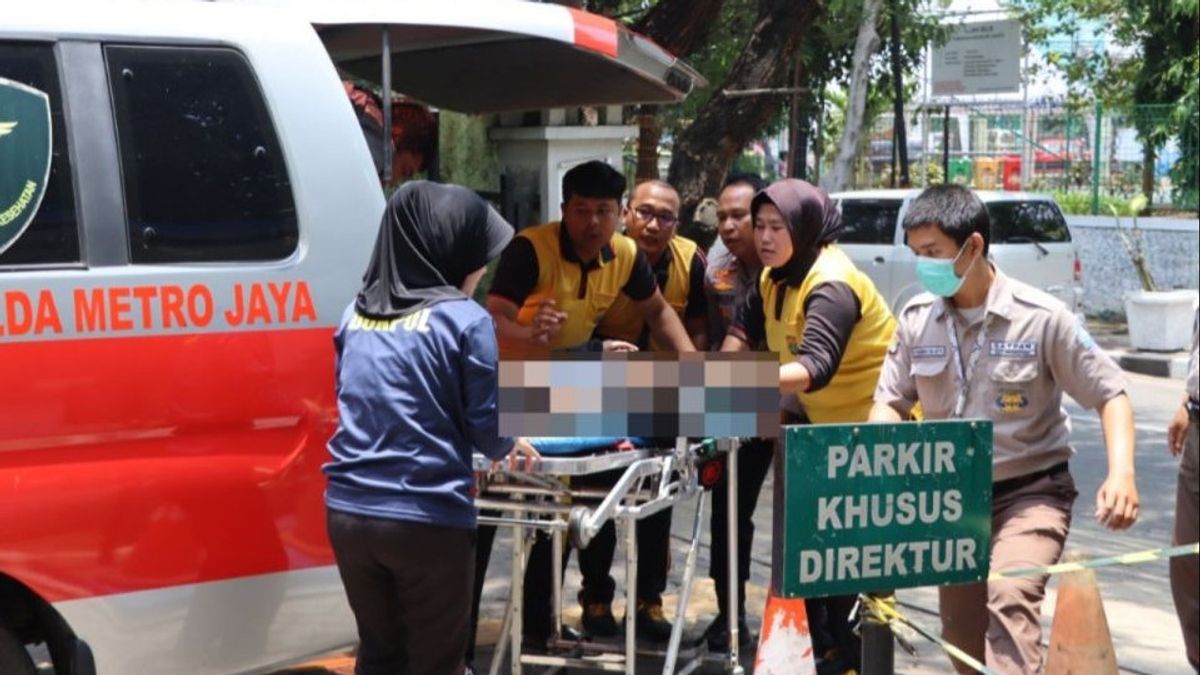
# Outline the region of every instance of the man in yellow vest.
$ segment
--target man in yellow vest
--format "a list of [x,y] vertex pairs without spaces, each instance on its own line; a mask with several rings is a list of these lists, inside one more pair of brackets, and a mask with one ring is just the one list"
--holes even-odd
[[496,322],[502,356],[508,359],[555,349],[572,349],[586,345],[598,324],[620,296],[626,298],[637,308],[653,339],[672,351],[695,351],[681,321],[657,287],[645,254],[639,251],[633,240],[616,232],[625,184],[624,176],[601,161],[590,161],[568,170],[563,179],[563,220],[521,230],[502,255],[488,296],[487,307]]
[[[502,359],[531,358],[553,350],[586,349],[599,322],[618,298],[628,298],[640,313],[652,337],[674,352],[695,351],[680,319],[658,290],[650,264],[632,239],[616,232],[626,185],[623,175],[601,161],[588,161],[567,171],[562,180],[562,220],[520,230],[502,255],[489,291],[486,307],[495,321]],[[548,537],[539,536],[530,553],[524,593],[524,637],[531,649],[544,645],[551,632],[550,617],[551,550]],[[476,564],[476,607],[493,540],[496,528],[480,527]]]
[[[625,214],[626,233],[646,257],[654,273],[656,284],[666,301],[683,322],[694,345],[701,350],[707,347],[707,303],[703,287],[705,260],[696,243],[676,234],[680,202],[678,192],[666,182],[651,179],[636,186]],[[661,594],[665,588],[669,566],[671,508],[638,522],[637,633],[643,638],[662,643],[670,638],[671,625],[663,615]],[[583,585],[579,594],[584,632],[593,637],[612,637],[620,633],[611,608],[616,586],[610,572],[616,545],[615,528],[611,522],[603,527],[587,548],[578,552]],[[637,305],[626,296],[620,296],[604,315],[595,332],[595,337],[603,344],[612,340],[641,349],[664,350],[661,341],[654,339]],[[619,474],[590,477],[587,485],[608,488]]]
[[[657,285],[667,303],[683,322],[689,337],[697,350],[707,350],[707,302],[704,292],[705,257],[695,242],[677,234],[680,197],[670,184],[660,180],[649,180],[636,185],[625,215],[625,234],[634,241],[639,251],[645,255],[654,274]],[[640,349],[665,350],[665,344],[651,337],[649,327],[635,303],[626,296],[620,296],[604,315],[596,330],[597,336],[625,341],[634,344]]]
[[[797,396],[810,423],[849,423],[866,421],[871,410],[875,386],[896,324],[889,309],[869,278],[834,244],[842,228],[840,213],[823,190],[796,178],[778,181],[756,195],[751,205],[755,246],[764,267],[757,283],[738,310],[721,349],[740,352],[765,341],[768,349],[780,355],[780,393]],[[854,596],[838,596],[808,602],[817,657],[838,664],[833,671],[859,670],[860,647],[847,618],[855,602]]]

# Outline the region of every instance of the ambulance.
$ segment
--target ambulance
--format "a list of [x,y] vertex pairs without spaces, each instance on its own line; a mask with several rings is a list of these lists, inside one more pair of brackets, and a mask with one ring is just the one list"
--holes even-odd
[[355,642],[355,632],[325,533],[322,465],[336,421],[331,337],[337,320],[358,289],[385,202],[371,153],[341,82],[347,76],[373,81],[440,109],[474,113],[681,100],[700,79],[696,73],[652,42],[603,17],[556,5],[513,1],[100,1],[73,3],[41,0],[6,4],[0,12],[0,121],[0,674],[34,673],[27,646],[44,643],[56,674],[178,674],[262,672]]

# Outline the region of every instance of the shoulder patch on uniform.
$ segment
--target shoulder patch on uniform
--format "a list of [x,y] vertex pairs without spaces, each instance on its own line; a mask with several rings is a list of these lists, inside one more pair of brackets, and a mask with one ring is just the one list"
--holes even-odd
[[895,354],[900,344],[900,333],[898,329],[894,331],[887,348],[887,354]]
[[922,292],[909,300],[903,307],[900,313],[904,314],[931,304],[938,298],[932,294],[927,292]]
[[1012,283],[1013,287],[1011,292],[1014,298],[1027,304],[1050,310],[1067,310],[1066,306],[1061,300],[1050,294],[1025,284]]
[[1076,322],[1076,340],[1082,348],[1089,351],[1097,348],[1097,344],[1095,340],[1090,334],[1086,327],[1085,323],[1082,318],[1078,318]]

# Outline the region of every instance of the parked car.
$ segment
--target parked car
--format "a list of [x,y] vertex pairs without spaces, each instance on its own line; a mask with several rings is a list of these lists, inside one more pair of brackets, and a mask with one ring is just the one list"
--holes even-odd
[[[1078,315],[1082,294],[1082,268],[1077,248],[1060,209],[1050,196],[1027,193],[978,191],[978,195],[987,206],[992,220],[990,255],[1003,272],[1057,297]],[[895,312],[899,312],[908,301],[923,290],[915,274],[915,256],[906,245],[901,223],[907,204],[919,194],[919,190],[872,190],[836,193],[830,196],[841,206],[844,229],[838,243],[861,270],[869,275]]]
[[1078,137],[1068,140],[1064,138],[1044,138],[1039,140],[1034,152],[1035,169],[1039,171],[1061,171],[1065,169],[1071,164],[1091,164],[1091,148],[1088,138]]

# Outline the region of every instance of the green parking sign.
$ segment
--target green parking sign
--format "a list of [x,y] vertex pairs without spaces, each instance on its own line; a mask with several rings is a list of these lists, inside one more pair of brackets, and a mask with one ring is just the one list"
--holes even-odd
[[992,491],[992,424],[984,419],[890,424],[788,426],[781,488],[774,550],[776,592],[783,597],[816,597],[878,590],[972,582],[985,579],[988,573]]

